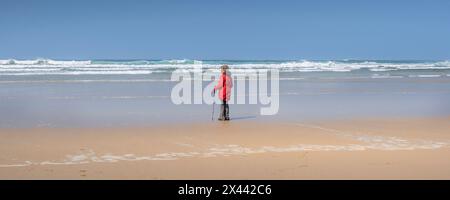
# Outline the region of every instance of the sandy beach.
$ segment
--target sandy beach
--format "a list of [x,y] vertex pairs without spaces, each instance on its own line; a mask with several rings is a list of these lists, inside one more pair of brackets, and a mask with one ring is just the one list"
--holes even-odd
[[[7,60],[0,67],[0,179],[450,179],[450,106],[450,71],[447,61],[379,61],[350,60],[320,61],[251,61],[143,60],[108,60],[70,61],[46,60]],[[235,93],[238,87],[237,75],[249,68],[280,69],[279,77],[271,77],[270,82],[279,80],[279,91],[270,94],[279,99],[279,111],[273,115],[261,115],[261,110],[273,105],[249,103],[250,95],[254,97],[261,88],[255,91],[248,90],[242,97],[248,97],[245,104],[230,104],[230,122],[218,122],[219,104],[175,104],[170,93],[179,83],[170,79],[175,69],[191,70],[200,65],[214,74],[221,63],[230,63],[230,72],[235,76]],[[193,77],[204,90],[212,80]]]
[[182,124],[111,128],[4,128],[0,130],[0,179],[450,179],[450,117],[438,118],[408,118],[341,120],[308,122],[290,121],[269,123],[254,121],[211,122],[200,124]]

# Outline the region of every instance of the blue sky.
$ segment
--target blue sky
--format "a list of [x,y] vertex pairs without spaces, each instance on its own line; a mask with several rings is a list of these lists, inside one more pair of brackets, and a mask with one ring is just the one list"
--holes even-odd
[[166,59],[177,58],[200,59],[385,59],[432,59],[443,60],[450,59],[450,1],[445,0],[373,1],[366,0],[318,1],[224,1],[205,0],[201,1],[163,1],[145,1],[131,0],[125,1],[101,0],[0,0],[0,59],[13,58],[24,59],[41,58],[64,59]]

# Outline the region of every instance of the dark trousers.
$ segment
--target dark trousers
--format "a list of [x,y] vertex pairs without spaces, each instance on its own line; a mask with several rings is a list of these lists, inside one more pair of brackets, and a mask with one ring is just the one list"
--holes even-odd
[[224,119],[229,119],[229,107],[227,101],[222,101],[222,104],[220,108],[220,112],[219,119],[226,120]]

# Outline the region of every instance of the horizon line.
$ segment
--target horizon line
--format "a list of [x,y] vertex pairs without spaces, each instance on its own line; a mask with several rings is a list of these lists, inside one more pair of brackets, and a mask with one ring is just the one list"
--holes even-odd
[[358,61],[450,61],[450,58],[444,59],[411,59],[397,58],[393,59],[373,58],[367,59],[369,58],[354,58],[332,59],[334,58],[326,59],[309,59],[305,58],[293,59],[228,59],[224,58],[220,59],[203,59],[181,58],[170,58],[166,59],[162,58],[97,58],[81,59],[53,58],[38,57],[34,58],[0,58],[0,60],[44,60],[67,61],[156,61],[173,60],[208,61],[349,61],[353,60]]

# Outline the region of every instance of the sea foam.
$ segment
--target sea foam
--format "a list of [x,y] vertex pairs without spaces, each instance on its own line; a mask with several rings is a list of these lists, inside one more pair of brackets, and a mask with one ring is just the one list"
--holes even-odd
[[386,72],[416,70],[432,70],[436,71],[443,70],[450,70],[450,61],[375,61],[353,60],[339,60],[317,61],[302,60],[292,61],[238,61],[218,60],[214,61],[210,60],[205,61],[184,59],[176,60],[126,60],[122,61],[96,60],[61,60],[43,59],[27,60],[7,59],[5,60],[0,60],[0,75],[63,75],[102,74],[136,74],[159,73],[167,73],[177,69],[189,71],[200,68],[207,69],[217,69],[221,64],[228,63],[232,72],[239,72],[243,70],[256,69],[277,69],[283,72],[351,72],[360,70],[364,70],[370,72]]

